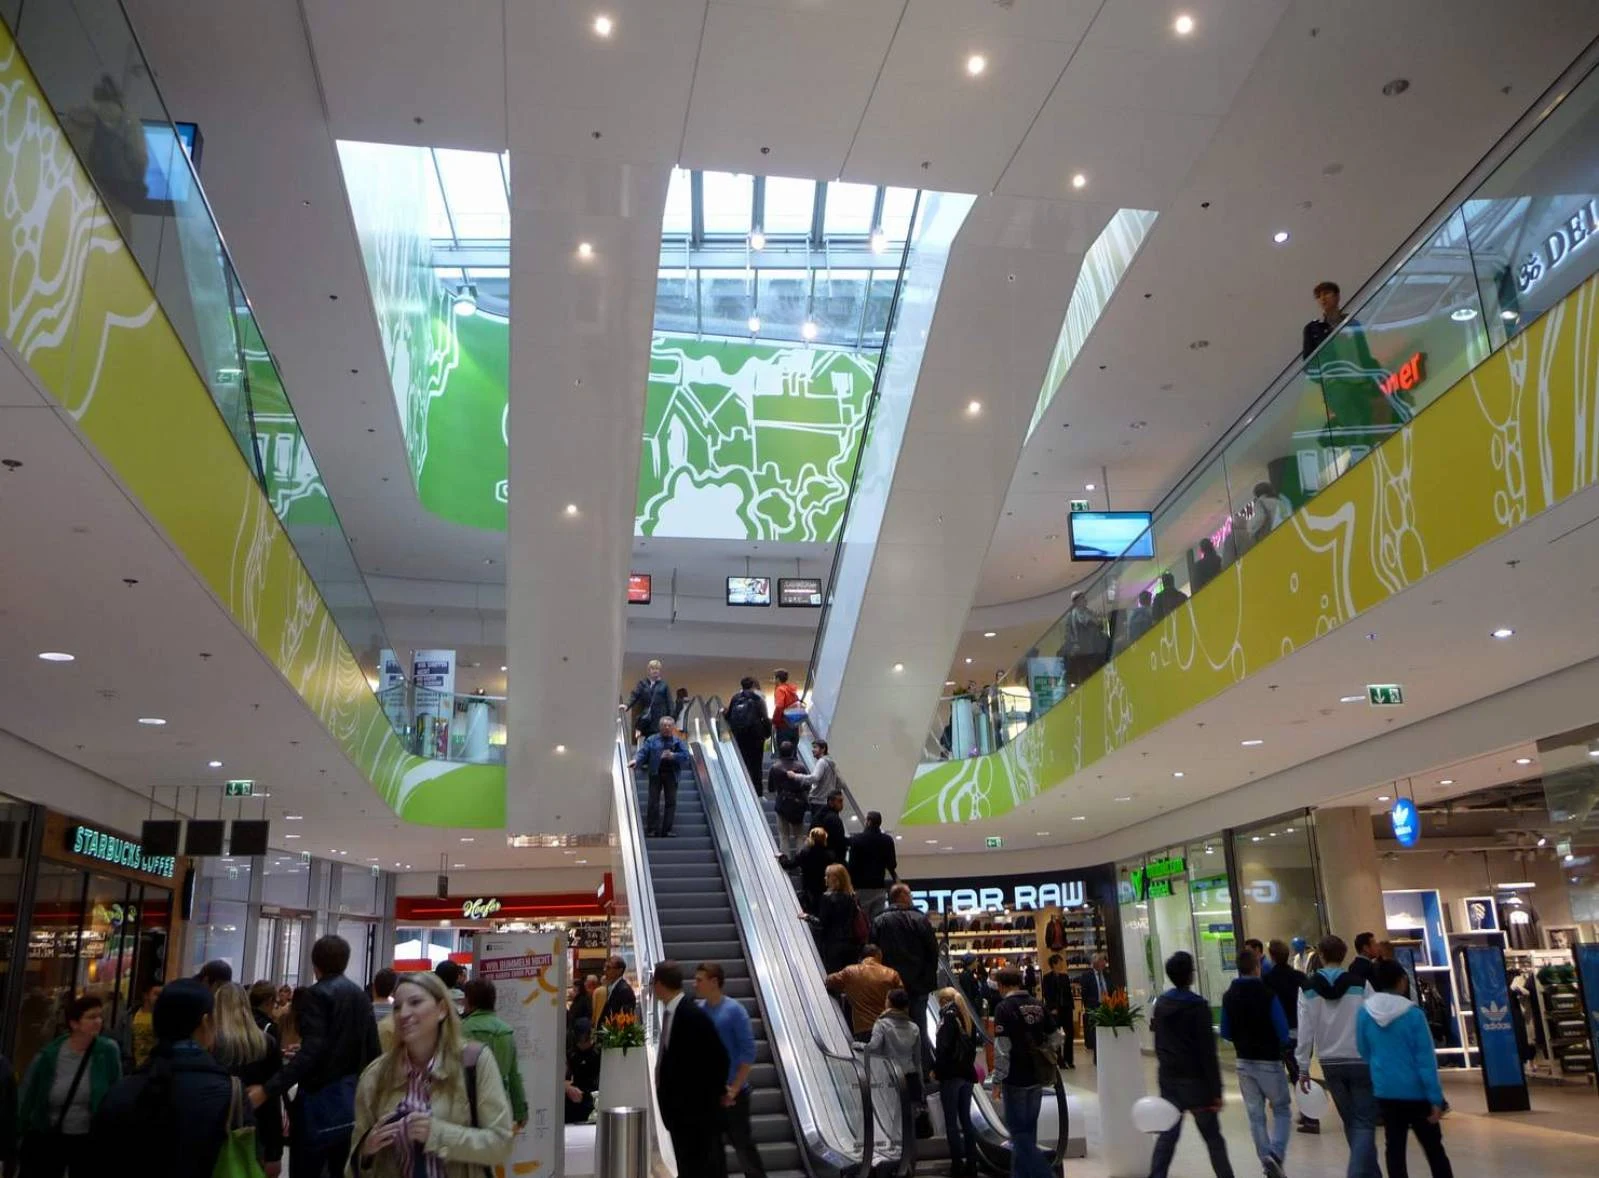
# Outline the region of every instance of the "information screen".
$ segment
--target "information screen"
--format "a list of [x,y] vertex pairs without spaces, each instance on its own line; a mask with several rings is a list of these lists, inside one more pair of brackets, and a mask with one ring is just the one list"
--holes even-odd
[[627,603],[631,605],[649,605],[652,600],[652,576],[648,574],[630,574],[628,580]]
[[1154,556],[1150,512],[1085,511],[1069,513],[1069,530],[1071,559],[1075,561],[1107,561],[1127,557],[1148,559]]
[[733,606],[767,607],[771,605],[771,579],[767,577],[733,576],[726,579],[726,605]]
[[779,578],[778,583],[778,604],[780,608],[818,608],[823,605],[821,578]]

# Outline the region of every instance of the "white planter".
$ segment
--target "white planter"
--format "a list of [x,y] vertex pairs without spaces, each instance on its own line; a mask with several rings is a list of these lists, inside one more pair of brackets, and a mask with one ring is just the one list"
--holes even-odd
[[1152,1147],[1152,1140],[1133,1125],[1131,1114],[1134,1103],[1146,1094],[1144,1069],[1136,1030],[1099,1027],[1096,1031],[1096,1066],[1102,1146],[1108,1178],[1141,1178],[1148,1174]]
[[641,1046],[624,1051],[620,1049],[604,1049],[601,1054],[601,1067],[596,1105],[598,1110],[626,1107],[649,1109],[653,1108],[652,1093],[652,1074],[647,1049]]

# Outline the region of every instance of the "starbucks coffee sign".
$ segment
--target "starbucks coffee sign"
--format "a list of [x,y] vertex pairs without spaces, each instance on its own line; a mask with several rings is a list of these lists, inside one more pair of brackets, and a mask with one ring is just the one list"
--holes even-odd
[[176,866],[175,856],[147,856],[139,842],[84,825],[76,825],[68,831],[67,848],[72,854],[167,879],[174,878]]

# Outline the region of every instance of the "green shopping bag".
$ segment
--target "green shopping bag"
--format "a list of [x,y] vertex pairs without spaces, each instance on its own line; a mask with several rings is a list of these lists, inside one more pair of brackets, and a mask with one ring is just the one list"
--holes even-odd
[[265,1178],[265,1172],[258,1158],[256,1146],[256,1131],[253,1117],[244,1098],[240,1080],[235,1077],[232,1081],[232,1092],[227,1135],[214,1167],[213,1178]]

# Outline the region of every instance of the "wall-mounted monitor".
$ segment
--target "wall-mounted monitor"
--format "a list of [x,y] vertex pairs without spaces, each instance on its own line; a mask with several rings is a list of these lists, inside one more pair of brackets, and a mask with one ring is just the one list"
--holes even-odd
[[1069,514],[1069,536],[1072,561],[1109,561],[1124,557],[1147,559],[1154,557],[1153,539],[1151,529],[1151,513],[1132,511],[1078,511]]
[[190,819],[185,825],[183,854],[193,857],[214,857],[223,855],[226,823],[220,820],[200,820]]
[[767,577],[745,576],[731,576],[726,579],[726,605],[731,606],[766,607],[771,606],[771,579]]
[[632,573],[628,578],[627,601],[628,605],[650,605],[652,600],[652,576],[648,574],[640,574]]
[[778,604],[780,608],[819,608],[823,605],[822,590],[822,582],[820,578],[779,578],[778,583]]

